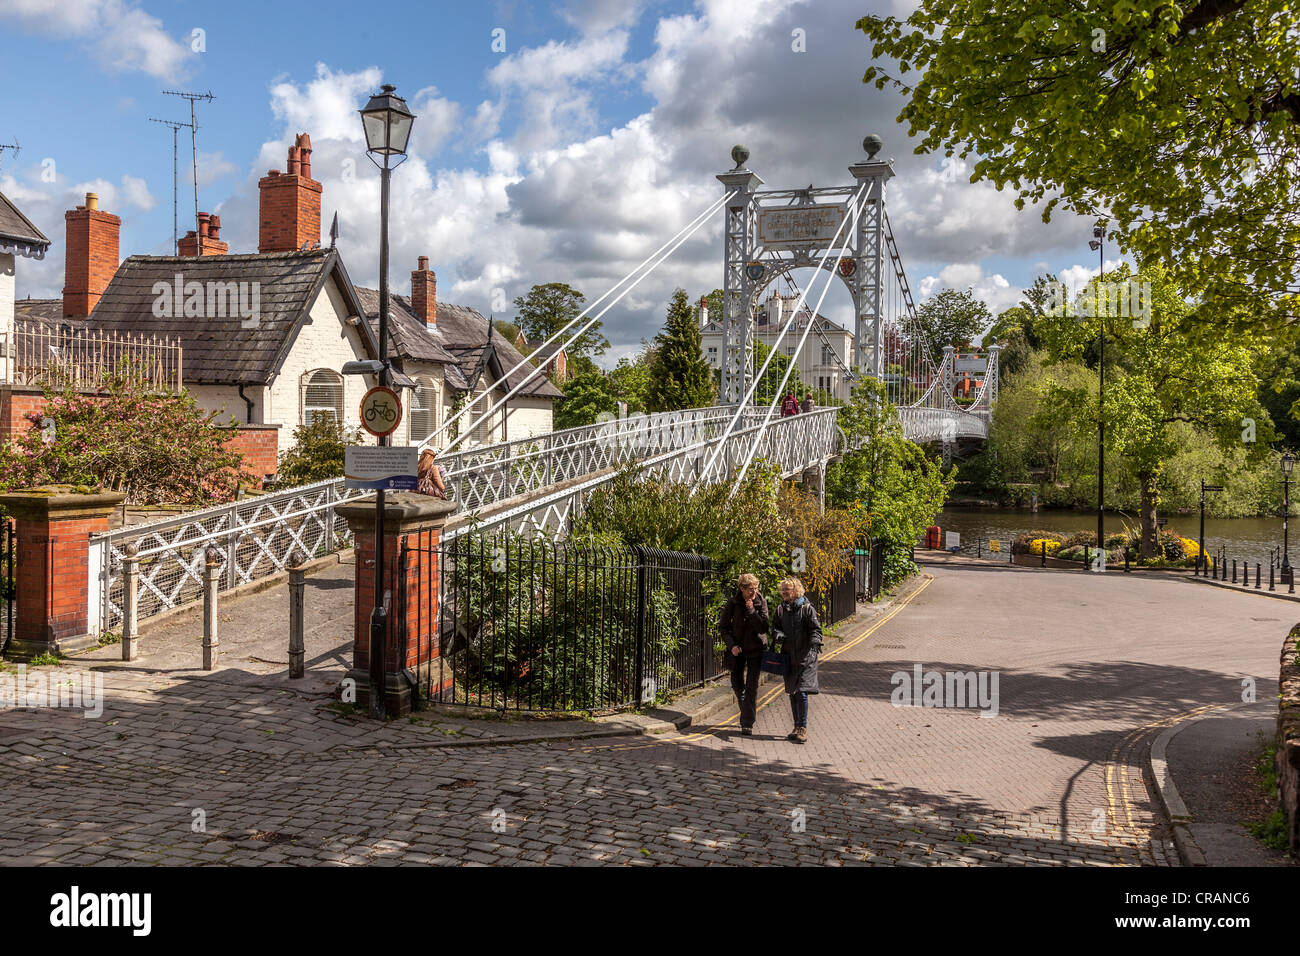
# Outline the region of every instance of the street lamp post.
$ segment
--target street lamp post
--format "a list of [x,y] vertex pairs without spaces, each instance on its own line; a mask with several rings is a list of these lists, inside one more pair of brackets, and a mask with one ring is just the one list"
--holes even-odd
[[[381,173],[381,215],[378,359],[381,366],[378,373],[380,386],[392,386],[392,370],[387,351],[388,316],[389,196],[391,171],[400,161],[390,165],[392,158],[405,156],[414,117],[404,100],[396,95],[394,85],[385,84],[360,112],[369,156]],[[370,716],[380,720],[385,716],[386,665],[385,656],[388,604],[384,586],[385,491],[381,488],[376,491],[375,546],[375,604],[371,618],[370,647]],[[378,439],[380,446],[389,445],[389,438],[385,436]],[[382,165],[374,158],[382,155]]]
[[[1099,382],[1098,459],[1097,516],[1097,545],[1099,549],[1105,549],[1104,524],[1104,403],[1105,355],[1104,314],[1100,317]],[[1093,239],[1089,244],[1091,249],[1099,252],[1099,286],[1104,280],[1104,229],[1100,224],[1093,227]],[[1100,296],[1094,294],[1094,303],[1100,300]],[[1109,303],[1109,295],[1104,300]]]
[[1289,478],[1295,463],[1295,458],[1288,452],[1282,456],[1281,465],[1283,474],[1284,496],[1282,513],[1284,538],[1281,571],[1282,583],[1290,585],[1293,579],[1293,572],[1289,560],[1288,520],[1289,514]]

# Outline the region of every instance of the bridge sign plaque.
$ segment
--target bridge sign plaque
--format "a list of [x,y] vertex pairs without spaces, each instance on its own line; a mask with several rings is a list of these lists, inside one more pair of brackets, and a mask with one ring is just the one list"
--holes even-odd
[[987,369],[987,358],[982,356],[974,357],[958,357],[954,359],[954,371],[957,373],[967,372],[978,373],[984,373]]
[[344,471],[346,488],[374,490],[403,490],[414,491],[417,487],[418,448],[414,446],[346,446]]
[[833,241],[847,210],[846,203],[834,204],[816,204],[803,206],[773,207],[760,209],[758,216],[758,236],[760,244],[767,249],[779,250],[818,245],[826,246]]

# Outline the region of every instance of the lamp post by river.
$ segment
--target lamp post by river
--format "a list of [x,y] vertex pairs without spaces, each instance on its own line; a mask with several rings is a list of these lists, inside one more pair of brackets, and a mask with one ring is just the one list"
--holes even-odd
[[[391,159],[405,156],[414,118],[403,99],[395,95],[395,87],[386,83],[360,112],[370,159],[381,171],[381,213],[378,360],[380,364],[378,375],[380,386],[392,387],[392,371],[387,352],[388,316],[389,202]],[[371,618],[371,633],[369,650],[370,678],[369,714],[381,720],[385,715],[387,603],[385,599],[384,577],[385,491],[381,488],[376,491],[375,564],[374,607]],[[379,445],[388,446],[389,438],[385,436],[378,439]],[[382,155],[382,165],[374,158]]]
[[[1105,315],[1100,313],[1100,309],[1094,309],[1099,313],[1100,331],[1099,364],[1098,453],[1097,526],[1097,545],[1099,549],[1105,549],[1104,522],[1104,393],[1105,371]],[[1100,287],[1104,280],[1104,228],[1099,224],[1093,227],[1093,239],[1089,244],[1091,249],[1099,252],[1099,273],[1097,293],[1094,297],[1094,303],[1105,301],[1109,303],[1109,295],[1104,298]]]
[[1295,458],[1288,452],[1281,457],[1281,468],[1283,473],[1284,497],[1282,512],[1284,537],[1281,570],[1281,583],[1291,585],[1293,578],[1293,571],[1289,561],[1288,519],[1289,515],[1289,478],[1295,463]]
[[1197,564],[1195,574],[1207,576],[1209,572],[1208,563],[1205,552],[1205,497],[1207,492],[1220,492],[1224,490],[1223,486],[1207,485],[1202,478],[1199,503],[1200,507],[1200,521]]

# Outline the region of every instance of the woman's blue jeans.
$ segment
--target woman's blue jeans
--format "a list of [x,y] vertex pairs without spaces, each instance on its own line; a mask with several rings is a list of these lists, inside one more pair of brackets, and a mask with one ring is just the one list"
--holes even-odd
[[804,692],[798,692],[790,695],[790,699],[793,719],[796,727],[807,727],[808,715],[809,695]]

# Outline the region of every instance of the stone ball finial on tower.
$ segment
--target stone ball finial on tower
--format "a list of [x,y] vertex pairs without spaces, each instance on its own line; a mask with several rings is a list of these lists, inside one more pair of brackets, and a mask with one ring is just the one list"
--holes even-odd
[[750,156],[750,151],[744,145],[736,144],[732,149],[730,154],[732,159],[736,163],[735,170],[743,169]]
[[869,159],[873,159],[882,147],[883,141],[879,135],[873,133],[866,136],[863,141],[862,145],[867,154]]

